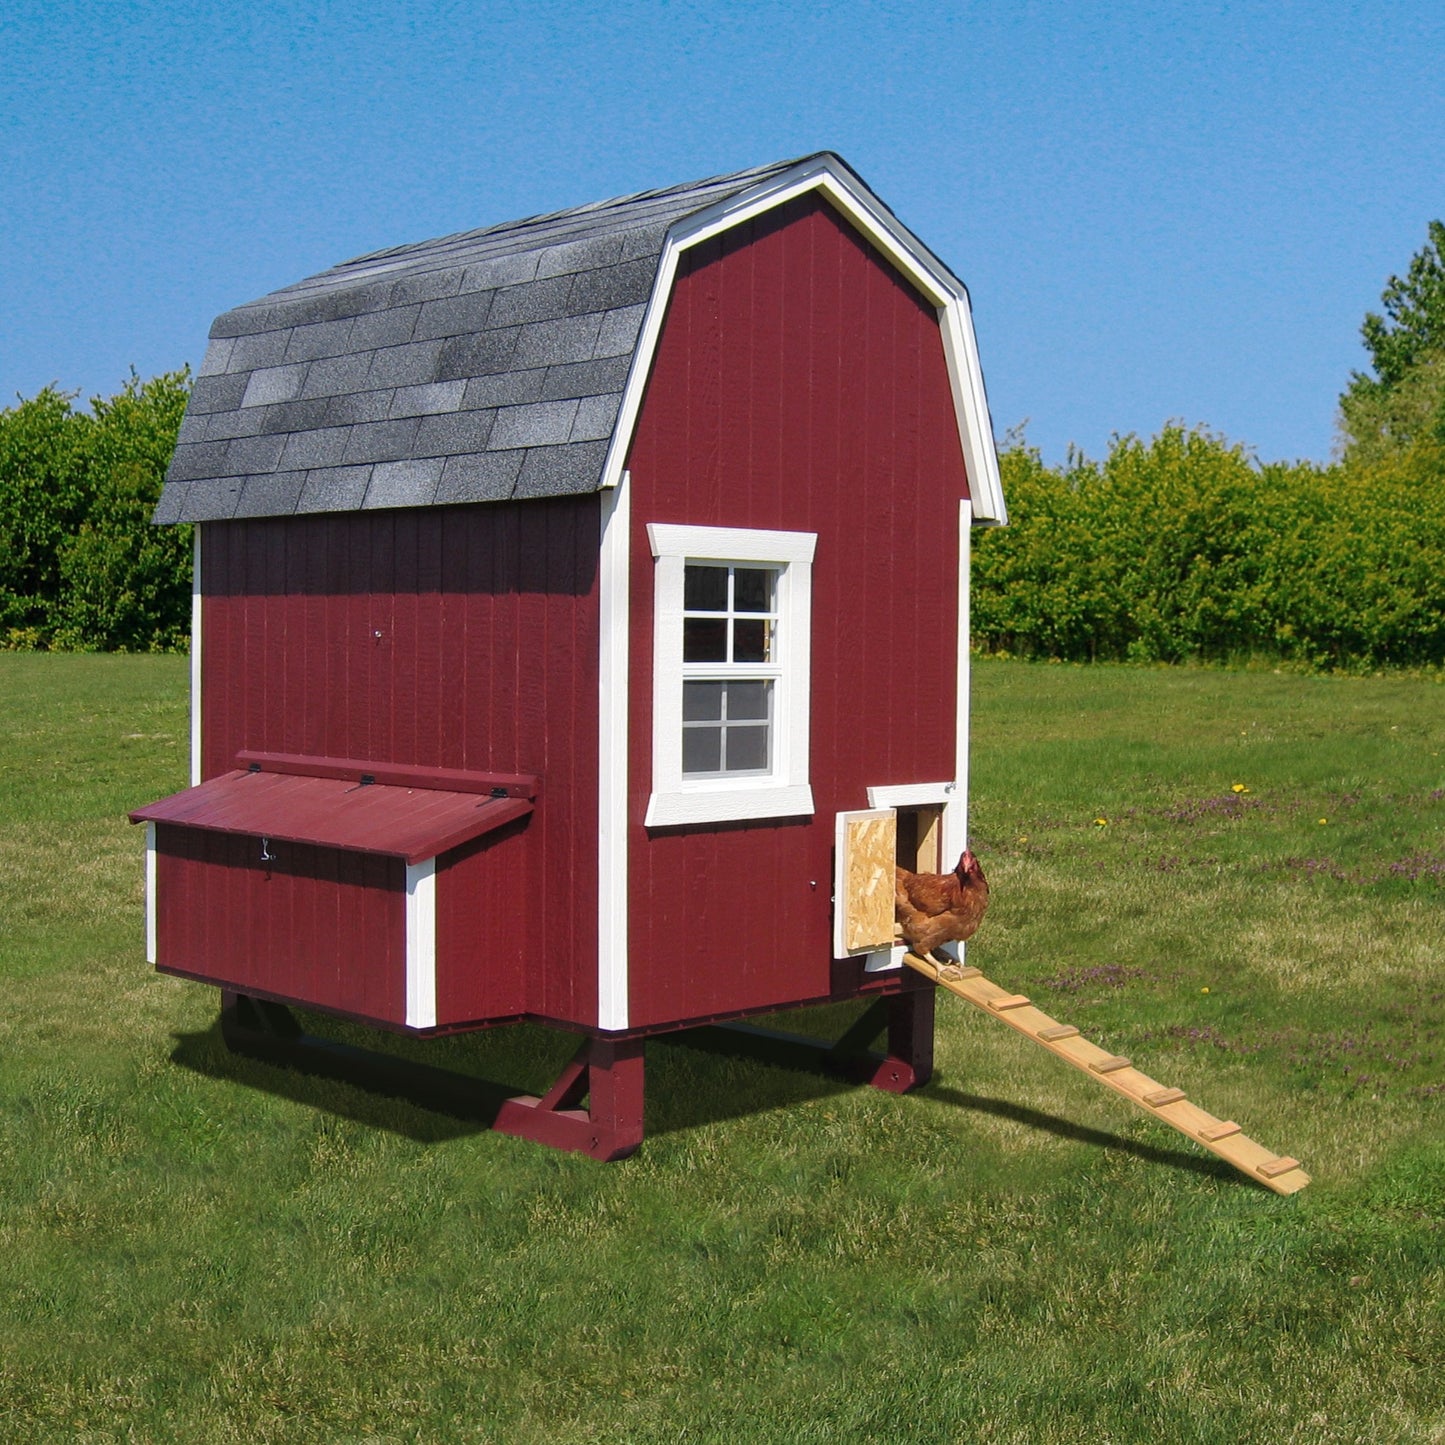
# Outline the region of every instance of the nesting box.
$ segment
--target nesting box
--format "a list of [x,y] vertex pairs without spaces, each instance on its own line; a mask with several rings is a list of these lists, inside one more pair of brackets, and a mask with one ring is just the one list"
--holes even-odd
[[159,969],[243,995],[425,1035],[529,1018],[581,1034],[579,1059],[549,1097],[504,1108],[500,1126],[611,1157],[640,1139],[642,1040],[668,1030],[866,993],[893,999],[893,1085],[925,1077],[932,1016],[892,937],[892,865],[950,867],[966,839],[969,530],[1006,519],[967,296],[961,283],[838,156],[830,153],[372,254],[221,315],[190,400],[156,520],[195,523],[191,789],[132,814],[147,824],[149,956]]

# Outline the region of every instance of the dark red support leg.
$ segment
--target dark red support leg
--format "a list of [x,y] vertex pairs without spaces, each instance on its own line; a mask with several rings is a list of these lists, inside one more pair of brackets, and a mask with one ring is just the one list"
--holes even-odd
[[[498,1131],[606,1161],[621,1159],[636,1151],[643,1139],[644,1048],[643,1039],[619,1041],[587,1039],[544,1097],[520,1096],[504,1101],[493,1127]],[[587,1109],[579,1107],[586,1098]]]
[[933,1069],[935,988],[912,989],[887,999],[887,1032],[886,1055],[877,1065],[867,1082],[888,1092],[902,1093],[926,1084],[932,1076]]

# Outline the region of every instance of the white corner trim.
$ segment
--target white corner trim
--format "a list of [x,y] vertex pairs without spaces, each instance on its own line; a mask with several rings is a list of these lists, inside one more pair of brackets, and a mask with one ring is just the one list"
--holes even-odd
[[955,790],[944,813],[942,845],[945,859],[957,859],[967,846],[968,830],[970,702],[971,692],[971,626],[970,611],[971,539],[973,520],[973,509],[968,499],[961,499],[959,514],[957,665]]
[[975,520],[1002,524],[1007,520],[991,423],[968,296],[962,284],[940,260],[850,173],[823,155],[682,219],[671,229],[661,255],[602,473],[603,488],[615,487],[620,482],[682,251],[810,191],[818,191],[885,255],[937,310],[962,447],[974,500]]
[[201,546],[202,528],[198,522],[193,527],[193,564],[191,612],[190,669],[190,780],[192,787],[201,783],[201,696],[202,602],[201,579]]
[[[646,527],[654,559],[654,660],[652,683],[652,788],[643,825],[651,827],[809,816],[815,811],[809,776],[811,672],[811,567],[818,537],[813,533],[651,523]],[[682,775],[682,603],[685,562],[698,559],[739,564],[781,564],[777,603],[779,620],[773,773],[764,777],[689,779]]]
[[436,858],[406,865],[406,1024],[408,1028],[423,1029],[435,1027],[437,1022],[436,966]]
[[146,959],[149,964],[155,965],[158,959],[157,936],[157,861],[156,823],[147,821],[145,828],[145,905]]
[[610,1030],[627,1029],[629,1016],[628,923],[628,770],[630,511],[630,481],[625,471],[617,487],[602,494],[601,540],[599,568],[598,861],[598,1027]]
[[941,330],[970,488],[973,493],[973,520],[1006,526],[1008,520],[990,414],[986,396],[969,298],[965,292],[940,310]]

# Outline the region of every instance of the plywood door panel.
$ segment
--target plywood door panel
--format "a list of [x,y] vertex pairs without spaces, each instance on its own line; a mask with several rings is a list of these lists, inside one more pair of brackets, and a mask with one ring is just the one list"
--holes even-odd
[[895,865],[897,845],[897,818],[892,808],[839,813],[836,825],[836,858],[835,907],[837,919],[835,952],[840,956],[892,946],[893,939]]

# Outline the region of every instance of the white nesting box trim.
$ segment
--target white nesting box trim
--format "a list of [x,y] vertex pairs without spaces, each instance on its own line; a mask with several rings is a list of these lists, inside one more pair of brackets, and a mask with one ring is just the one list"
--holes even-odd
[[145,907],[146,959],[149,964],[156,965],[158,958],[157,935],[157,855],[156,824],[148,821],[145,826]]
[[406,1023],[409,1028],[422,1029],[435,1027],[437,1022],[436,877],[436,858],[406,865]]

